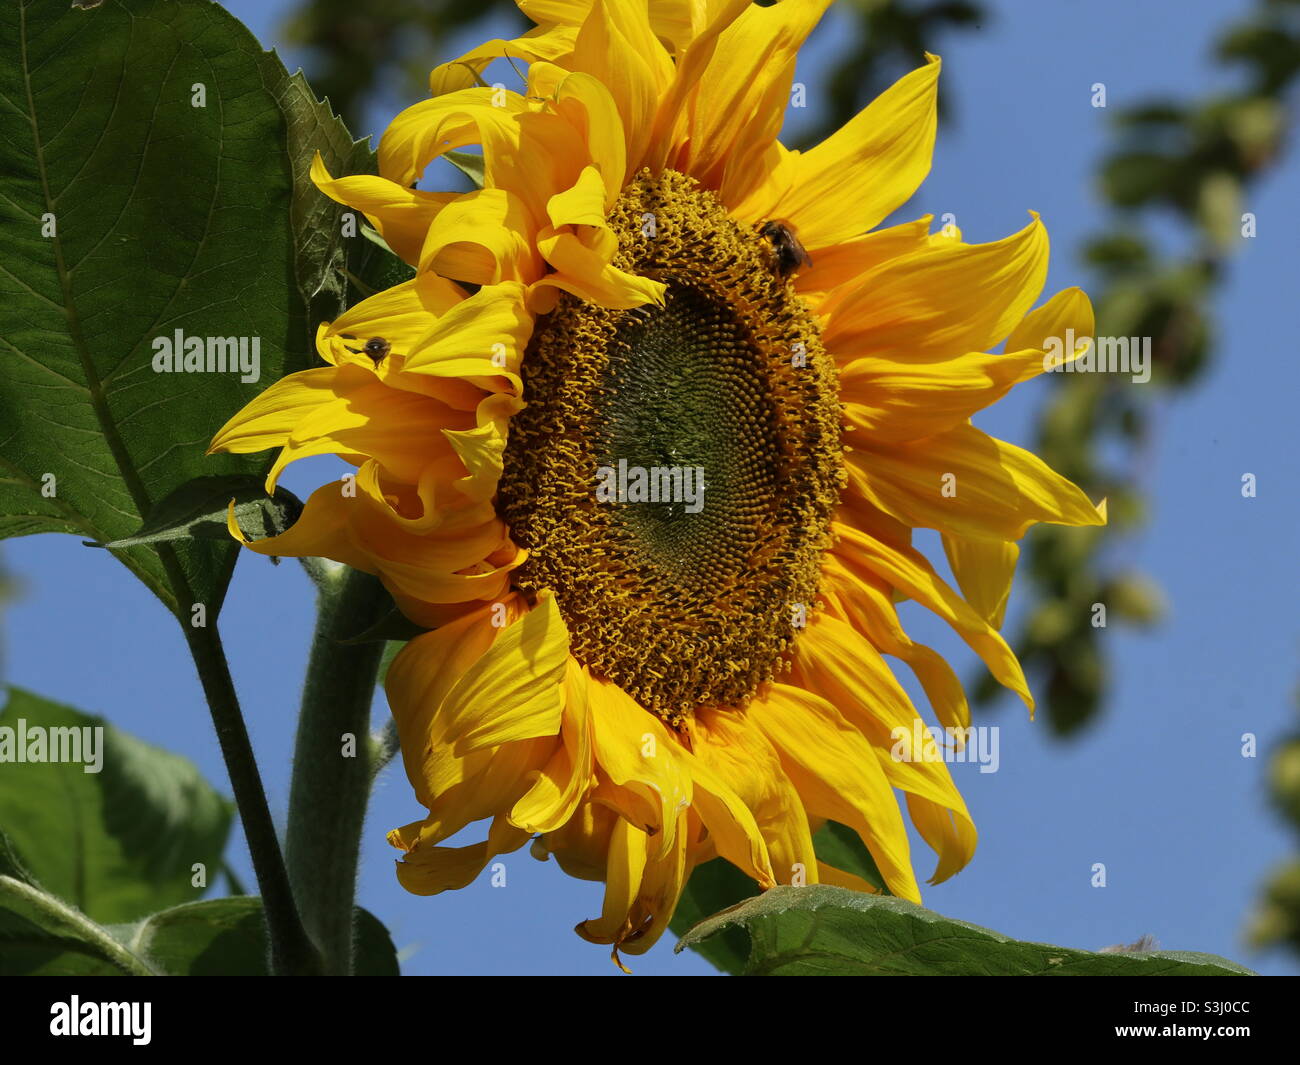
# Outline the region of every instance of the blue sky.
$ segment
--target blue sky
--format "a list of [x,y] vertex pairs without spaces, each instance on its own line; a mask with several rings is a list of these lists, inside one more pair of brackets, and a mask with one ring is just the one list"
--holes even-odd
[[[1255,732],[1265,754],[1290,726],[1298,663],[1296,528],[1300,519],[1293,405],[1300,389],[1293,339],[1300,334],[1300,301],[1295,300],[1298,166],[1293,152],[1265,178],[1246,207],[1258,216],[1258,237],[1243,242],[1212,309],[1221,330],[1212,370],[1192,394],[1158,403],[1156,442],[1140,462],[1152,520],[1116,557],[1153,575],[1170,603],[1167,619],[1155,630],[1106,629],[1114,680],[1102,718],[1080,739],[1060,744],[1009,699],[977,719],[1002,726],[1000,770],[952,767],[982,835],[972,866],[924,895],[928,907],[1017,937],[1091,949],[1152,934],[1166,948],[1220,952],[1269,974],[1298,971],[1286,954],[1250,955],[1240,939],[1245,916],[1269,868],[1296,846],[1265,804],[1265,758],[1242,759],[1240,735]],[[1078,246],[1105,218],[1092,173],[1113,110],[1156,93],[1199,95],[1230,82],[1208,55],[1214,29],[1249,8],[1248,3],[1001,2],[981,30],[930,44],[946,60],[940,90],[955,102],[955,122],[941,129],[931,178],[900,217],[952,211],[968,242],[996,239],[1024,225],[1029,208],[1041,212],[1054,248],[1047,292],[1090,281],[1076,260]],[[23,592],[3,619],[6,678],[109,719],[154,743],[192,757],[223,791],[229,788],[195,675],[174,622],[125,569],[71,537],[43,536],[8,542],[0,553]],[[600,886],[570,880],[522,852],[508,858],[506,887],[493,889],[486,877],[460,892],[426,900],[405,894],[396,883],[384,832],[421,815],[400,768],[391,766],[377,785],[364,839],[359,901],[389,924],[409,973],[613,973],[606,950],[578,940],[571,926],[599,911]],[[299,685],[311,629],[312,593],[300,568],[246,555],[239,564],[221,624],[274,810],[284,817]],[[975,420],[985,430],[1024,445],[1051,379],[1038,379]],[[943,650],[966,676],[976,664],[965,646],[910,605],[903,616],[914,636]],[[811,109],[837,37],[833,12],[800,61]],[[649,974],[712,972],[698,957],[672,954],[670,935],[633,967]],[[227,4],[271,47],[284,3],[240,0]],[[303,496],[333,469],[315,460],[293,470],[285,483]],[[1106,82],[1111,111],[1090,107],[1091,85]],[[1258,498],[1242,499],[1239,478],[1247,471],[1258,476]],[[230,847],[235,866],[253,882],[241,838]],[[1107,864],[1108,887],[1089,886],[1095,862]],[[375,117],[374,133],[403,101],[388,100]],[[928,876],[927,852],[917,843],[918,872]],[[1014,591],[1008,632],[1024,600]],[[431,64],[462,50],[455,40]],[[934,539],[919,539],[941,565]]]

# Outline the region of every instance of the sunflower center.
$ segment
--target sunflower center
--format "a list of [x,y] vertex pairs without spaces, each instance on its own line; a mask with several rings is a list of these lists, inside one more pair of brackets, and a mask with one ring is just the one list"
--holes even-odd
[[701,705],[741,706],[775,675],[816,596],[822,554],[830,542],[829,523],[843,480],[836,378],[813,319],[778,268],[772,245],[758,230],[734,221],[716,198],[679,173],[667,172],[656,178],[644,173],[626,189],[609,216],[620,247],[613,265],[667,284],[664,306],[621,311],[600,308],[565,294],[553,312],[539,318],[523,367],[526,408],[512,419],[497,509],[530,557],[516,572],[516,585],[528,593],[550,587],[569,628],[573,656],[675,726]]

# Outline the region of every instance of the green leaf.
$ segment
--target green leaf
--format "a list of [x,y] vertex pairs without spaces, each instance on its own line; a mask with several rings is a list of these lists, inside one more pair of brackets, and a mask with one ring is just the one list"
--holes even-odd
[[[159,908],[197,899],[204,889],[191,885],[194,863],[203,863],[209,882],[218,874],[232,816],[232,805],[215,792],[188,760],[154,747],[96,718],[13,687],[0,721],[0,755],[5,761],[0,777],[0,826],[23,867],[44,889],[72,903],[91,918],[105,924],[134,920]],[[18,761],[18,757],[49,756],[57,740],[65,755],[80,756],[84,762]],[[45,738],[39,749],[33,746],[37,735]],[[102,741],[95,743],[96,729],[102,729]]]
[[303,509],[303,503],[289,491],[277,486],[274,496],[267,496],[263,478],[256,475],[232,474],[200,477],[185,483],[156,504],[150,511],[141,527],[131,536],[105,544],[87,542],[87,546],[117,549],[144,544],[198,538],[226,540],[230,538],[227,522],[229,504],[233,499],[235,516],[242,531],[251,539],[260,539],[282,533],[297,520]]
[[[213,976],[230,975],[267,975],[267,951],[261,901],[254,897],[231,897],[186,904],[153,915],[135,926],[119,931],[131,953],[147,959],[154,968],[171,975]],[[397,976],[399,971],[395,948],[383,924],[367,911],[356,910],[356,975]]]
[[[670,928],[680,936],[711,915],[759,893],[757,884],[729,862],[721,858],[712,860],[697,868],[691,876],[670,922]],[[871,854],[853,830],[836,822],[827,822],[813,837],[815,853],[821,861],[862,878],[888,895],[888,890]],[[730,928],[711,938],[690,943],[691,947],[722,971],[735,974],[744,970],[748,956],[747,939],[739,928]]]
[[0,876],[6,876],[26,884],[35,886],[35,880],[26,869],[6,833],[0,830]]
[[827,822],[813,837],[815,854],[822,862],[848,873],[861,877],[883,894],[891,894],[871,854],[856,832],[847,826],[834,822]]
[[0,976],[31,975],[153,975],[149,966],[114,939],[109,932],[62,902],[29,884],[6,875],[0,875]]
[[1013,940],[985,928],[944,917],[899,898],[869,895],[819,884],[805,887],[776,887],[697,924],[674,948],[695,947],[723,934],[742,932],[750,940],[743,975],[1042,975],[1145,976],[1254,975],[1250,970],[1215,955],[1173,951],[1121,953],[1093,952]]
[[342,119],[335,115],[328,101],[317,97],[300,70],[290,76],[274,50],[263,56],[263,74],[267,88],[275,97],[286,119],[286,149],[293,173],[294,187],[290,213],[295,249],[295,271],[300,295],[310,308],[308,346],[313,345],[316,320],[334,318],[347,307],[349,258],[363,251],[344,235],[344,213],[350,213],[354,238],[364,224],[364,217],[329,198],[309,179],[312,162],[318,151],[328,172],[334,177],[375,172],[375,158],[367,140],[355,141]]
[[370,642],[386,642],[391,641],[403,643],[430,630],[410,620],[394,606],[374,623],[355,635],[339,642],[345,645],[355,645]]
[[289,76],[276,54],[272,51],[265,56],[264,69],[269,89],[274,93],[286,118],[288,141],[287,148],[294,175],[294,192],[291,209],[299,287],[304,299],[312,300],[323,292],[331,292],[340,300],[340,311],[347,287],[341,276],[345,260],[342,216],[345,208],[322,193],[309,178],[314,155],[319,152],[328,171],[335,177],[373,170],[373,155],[366,141],[354,141],[344,122],[334,114],[327,101],[317,98],[300,70]]
[[[679,936],[685,936],[693,928],[710,916],[742,900],[756,895],[758,888],[754,881],[725,859],[716,858],[696,868],[690,877],[670,921],[670,929]],[[689,945],[722,972],[736,974],[744,969],[748,955],[748,945],[743,929],[720,929],[717,935],[693,941]]]
[[478,188],[483,188],[485,181],[485,157],[480,154],[452,151],[444,152],[442,157],[452,164],[466,176]]
[[311,164],[318,151],[328,172],[334,177],[377,173],[377,161],[367,139],[355,142],[342,119],[335,114],[328,100],[317,97],[300,70],[291,76],[273,51],[265,55],[263,73],[268,89],[274,94],[287,120],[287,151],[294,173],[294,193],[291,211],[299,291],[308,308],[308,346],[313,348],[317,322],[336,318],[347,306],[375,292],[410,279],[415,272],[397,257],[358,211],[335,202],[318,189],[310,179]]
[[[0,8],[0,224],[0,345],[7,369],[0,377],[0,405],[6,412],[0,455],[0,537],[57,530],[107,544],[131,536],[156,501],[199,474],[253,472],[266,467],[263,457],[203,455],[212,433],[268,383],[307,364],[306,322],[295,282],[296,251],[291,220],[295,178],[286,147],[286,120],[262,76],[266,56],[250,32],[217,4],[196,0],[111,0],[91,10],[20,0]],[[179,617],[196,601],[218,608],[236,555],[236,543],[198,540],[174,545],[178,568],[143,544],[114,551]],[[153,359],[178,331],[216,353],[225,337],[260,346],[256,381],[251,371],[156,372]]]

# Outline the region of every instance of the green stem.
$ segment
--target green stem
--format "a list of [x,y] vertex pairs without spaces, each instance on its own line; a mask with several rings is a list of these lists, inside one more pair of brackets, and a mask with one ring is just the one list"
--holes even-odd
[[216,624],[196,628],[182,619],[181,624],[205,692],[252,860],[265,915],[272,973],[279,975],[314,975],[320,972],[320,959],[306,932],[295,903],[275,828]]
[[325,973],[345,976],[352,972],[355,888],[361,835],[374,770],[369,728],[370,714],[384,642],[378,641],[356,644],[342,642],[371,626],[389,604],[377,578],[341,565],[320,579],[317,624],[313,639],[296,738],[286,846],[290,878],[306,927],[323,956]]
[[[0,877],[0,899],[15,907],[21,916],[24,910],[39,914],[44,932],[73,933],[64,939],[64,949],[107,960],[128,975],[149,976],[158,975],[144,960],[116,940],[102,927],[68,904],[30,885],[9,877]],[[33,926],[20,916],[17,931],[6,935],[6,943],[16,947],[25,936],[21,925]],[[48,947],[51,940],[40,935],[31,945]]]

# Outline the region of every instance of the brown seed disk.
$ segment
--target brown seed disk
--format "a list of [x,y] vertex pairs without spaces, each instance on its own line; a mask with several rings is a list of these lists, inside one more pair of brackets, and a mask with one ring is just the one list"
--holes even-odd
[[[550,587],[569,629],[572,654],[595,674],[610,679],[670,724],[679,725],[700,705],[743,706],[774,674],[796,635],[800,607],[812,610],[832,514],[844,481],[837,380],[814,321],[787,280],[773,270],[771,246],[756,229],[733,220],[715,196],[678,173],[643,173],[624,191],[608,219],[621,247],[614,265],[667,283],[665,306],[622,311],[602,309],[565,294],[554,311],[539,319],[522,367],[527,407],[512,419],[496,506],[529,558],[516,572],[516,585],[527,593]],[[597,485],[615,483],[621,460],[633,492],[637,469],[670,491],[657,501],[601,501]],[[699,471],[704,491],[689,492]]]

